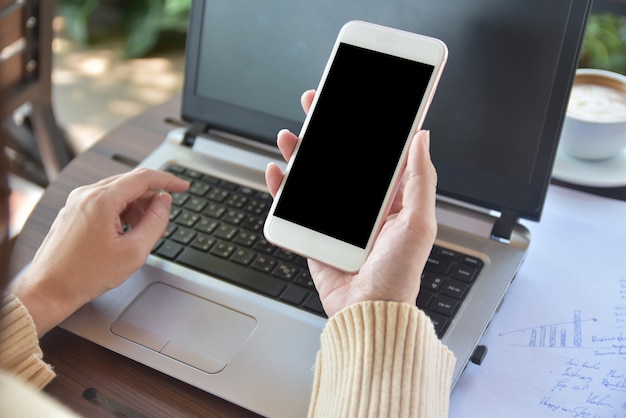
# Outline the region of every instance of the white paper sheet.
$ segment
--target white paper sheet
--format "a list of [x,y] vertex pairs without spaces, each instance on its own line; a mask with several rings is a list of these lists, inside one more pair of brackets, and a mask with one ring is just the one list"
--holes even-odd
[[481,343],[488,346],[488,353],[481,367],[469,364],[452,394],[449,417],[570,417],[603,418],[626,417],[626,203],[551,186],[541,222],[526,224],[532,233],[531,246],[527,257]]

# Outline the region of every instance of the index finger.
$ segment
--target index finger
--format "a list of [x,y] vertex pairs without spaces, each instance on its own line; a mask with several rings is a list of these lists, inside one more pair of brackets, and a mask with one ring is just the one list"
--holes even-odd
[[126,204],[127,204],[139,198],[148,192],[166,191],[169,192],[182,192],[187,190],[189,186],[188,182],[169,173],[145,168],[140,168],[131,171],[119,177],[108,185],[122,200]]

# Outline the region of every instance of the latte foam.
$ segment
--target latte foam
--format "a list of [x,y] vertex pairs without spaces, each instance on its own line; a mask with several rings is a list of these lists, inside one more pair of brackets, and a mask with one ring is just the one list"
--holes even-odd
[[626,121],[626,93],[611,87],[597,84],[585,83],[575,83],[572,90],[568,106],[568,115],[587,121],[596,122],[615,122]]

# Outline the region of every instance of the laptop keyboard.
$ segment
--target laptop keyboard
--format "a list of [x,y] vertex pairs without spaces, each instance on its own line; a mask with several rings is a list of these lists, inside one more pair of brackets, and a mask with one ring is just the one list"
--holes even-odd
[[[157,256],[254,291],[321,316],[326,317],[304,258],[274,246],[265,240],[262,231],[265,218],[273,199],[268,193],[260,191],[177,165],[171,165],[164,170],[190,181],[191,185],[186,193],[174,193],[170,221],[164,237],[157,242],[151,253]],[[425,311],[433,321],[437,334],[442,337],[449,324],[479,273],[483,265],[480,259],[434,245],[423,276],[417,306]]]

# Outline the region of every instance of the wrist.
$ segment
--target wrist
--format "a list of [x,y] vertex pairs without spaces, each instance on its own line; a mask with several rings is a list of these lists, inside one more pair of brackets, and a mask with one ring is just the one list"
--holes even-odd
[[34,274],[29,270],[24,275],[14,281],[11,285],[10,290],[22,303],[29,313],[35,325],[37,332],[39,338],[60,323],[72,313],[75,309],[70,295],[72,294],[71,289],[63,289],[62,281],[43,278]]

